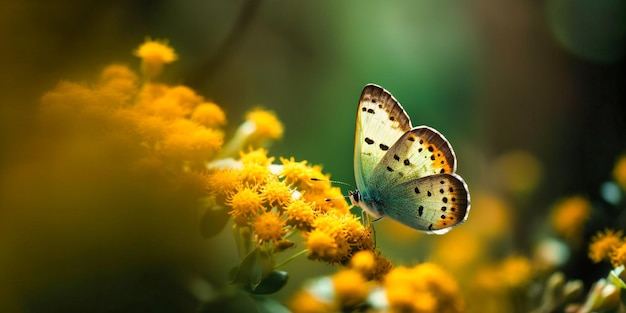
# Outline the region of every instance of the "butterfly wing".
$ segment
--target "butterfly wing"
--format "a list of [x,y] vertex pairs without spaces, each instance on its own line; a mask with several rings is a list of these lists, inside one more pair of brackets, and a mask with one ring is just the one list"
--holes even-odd
[[454,173],[456,170],[456,158],[453,149],[445,137],[435,130],[426,126],[421,126],[412,129],[401,136],[387,152],[376,166],[372,174],[372,181],[377,182],[379,186],[372,186],[375,188],[381,188],[385,189],[403,182],[435,174],[448,173]]
[[370,190],[367,201],[372,202],[370,205],[392,218],[406,225],[418,230],[440,234],[447,232],[453,227],[463,222],[468,216],[470,204],[467,186],[461,177],[455,174],[456,166],[456,158],[451,146],[447,140],[439,132],[429,127],[421,126],[412,129],[401,136],[386,153],[374,169],[369,186]]
[[392,188],[387,193],[388,197],[385,203],[385,213],[395,220],[415,229],[431,233],[442,234],[447,232],[454,226],[461,224],[467,219],[470,208],[470,200],[467,186],[461,177],[455,174],[444,173],[423,177],[405,182]]
[[364,86],[359,102],[356,123],[354,166],[356,182],[359,190],[366,191],[375,168],[383,158],[390,147],[406,132],[411,129],[411,123],[409,118],[402,107],[392,95],[384,89],[376,85],[371,84]]

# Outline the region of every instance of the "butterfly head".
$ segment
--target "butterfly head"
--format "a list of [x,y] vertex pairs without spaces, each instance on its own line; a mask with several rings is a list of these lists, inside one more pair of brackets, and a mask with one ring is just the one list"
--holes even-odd
[[382,216],[383,212],[377,209],[373,206],[368,203],[363,197],[363,194],[358,190],[354,190],[356,191],[349,191],[348,194],[350,200],[352,205],[357,206],[361,208],[370,215],[374,217],[374,218],[378,218]]

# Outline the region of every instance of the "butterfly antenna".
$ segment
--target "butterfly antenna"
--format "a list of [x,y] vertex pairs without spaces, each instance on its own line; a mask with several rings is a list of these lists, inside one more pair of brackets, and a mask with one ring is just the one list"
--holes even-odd
[[353,189],[357,189],[352,185],[341,181],[331,180],[315,178],[310,178],[310,180],[315,181],[324,181],[336,184],[344,185],[349,187]]
[[[350,184],[344,182],[332,180],[323,179],[315,178],[310,178],[310,180],[315,181],[323,181],[338,184],[348,186],[353,189],[355,189],[355,187]],[[327,202],[331,202],[330,201],[344,198],[348,198],[351,196],[347,195],[345,196],[343,196],[331,198],[325,198],[326,203]]]

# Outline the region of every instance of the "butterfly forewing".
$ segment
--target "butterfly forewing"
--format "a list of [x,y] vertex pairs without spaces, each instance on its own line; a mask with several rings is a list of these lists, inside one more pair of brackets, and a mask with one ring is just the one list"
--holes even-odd
[[456,166],[455,156],[451,146],[445,138],[438,132],[430,127],[422,126],[413,129],[403,134],[387,152],[376,167],[373,172],[372,180],[389,186],[393,186],[407,181],[435,174],[450,173],[454,173]]
[[385,212],[388,216],[406,225],[419,230],[441,234],[446,232],[452,227],[464,222],[468,216],[470,205],[468,189],[462,178],[455,174],[437,174],[409,181],[395,187],[390,190]]
[[404,133],[411,129],[411,123],[409,118],[402,107],[391,94],[379,86],[370,84],[365,87],[360,98],[356,123],[355,152],[355,175],[358,189],[365,189],[369,182],[374,169],[384,156],[387,151]]

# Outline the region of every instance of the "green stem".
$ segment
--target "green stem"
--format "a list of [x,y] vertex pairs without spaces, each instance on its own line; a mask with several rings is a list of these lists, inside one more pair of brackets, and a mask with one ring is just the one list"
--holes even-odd
[[291,256],[290,257],[279,264],[274,266],[274,269],[277,269],[284,265],[285,265],[301,255],[305,254],[308,250],[309,249],[305,249]]

